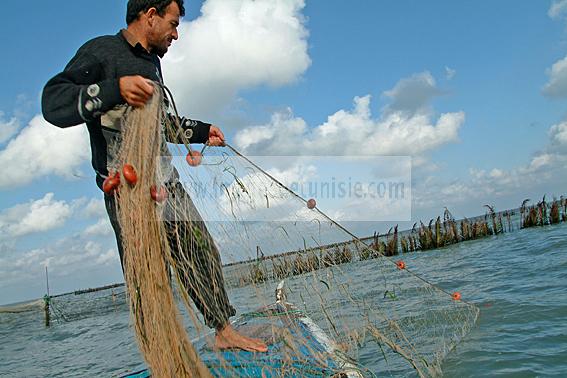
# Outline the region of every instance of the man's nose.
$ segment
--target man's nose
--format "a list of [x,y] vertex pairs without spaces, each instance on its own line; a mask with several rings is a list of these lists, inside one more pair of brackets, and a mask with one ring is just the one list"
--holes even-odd
[[172,35],[172,38],[175,40],[177,40],[179,36],[178,33],[177,29],[175,29]]

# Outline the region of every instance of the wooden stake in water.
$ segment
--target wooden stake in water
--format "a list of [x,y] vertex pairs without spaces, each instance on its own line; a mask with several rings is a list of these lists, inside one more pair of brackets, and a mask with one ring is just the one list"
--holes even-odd
[[50,327],[50,313],[49,309],[50,303],[49,282],[48,275],[48,269],[46,265],[45,269],[46,273],[46,279],[47,293],[44,297],[44,302],[45,302],[44,306],[45,316],[45,323],[46,327]]

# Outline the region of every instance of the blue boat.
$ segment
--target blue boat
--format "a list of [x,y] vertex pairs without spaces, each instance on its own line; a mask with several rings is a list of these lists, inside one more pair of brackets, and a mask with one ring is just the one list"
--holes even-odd
[[[239,350],[216,351],[212,349],[212,341],[211,334],[193,341],[195,347],[204,363],[215,377],[302,377],[363,378],[365,370],[357,366],[356,362],[347,357],[330,337],[307,315],[286,300],[284,289],[284,280],[277,286],[275,303],[261,308],[256,311],[243,314],[233,321],[233,327],[248,336],[263,339],[268,345],[268,353],[257,353]],[[152,376],[147,368],[121,375],[121,378],[144,378]]]

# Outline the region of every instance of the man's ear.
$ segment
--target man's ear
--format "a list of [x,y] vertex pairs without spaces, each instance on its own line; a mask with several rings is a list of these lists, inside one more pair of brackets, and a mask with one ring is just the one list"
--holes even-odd
[[158,15],[157,10],[155,7],[150,7],[145,13],[145,15],[147,19],[150,26],[153,26],[154,21],[156,16]]

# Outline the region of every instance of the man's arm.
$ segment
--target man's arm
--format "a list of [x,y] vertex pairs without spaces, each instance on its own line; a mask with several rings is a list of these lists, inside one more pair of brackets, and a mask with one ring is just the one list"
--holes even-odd
[[171,129],[166,132],[166,140],[171,143],[182,144],[187,143],[205,143],[208,141],[211,124],[196,120],[193,120],[183,117],[178,118],[172,114],[168,114],[170,121]]
[[120,92],[119,80],[115,78],[105,79],[102,63],[93,55],[80,49],[62,72],[58,74],[49,81],[44,88],[42,96],[42,110],[44,118],[49,122],[60,127],[69,127],[93,120],[101,114],[111,109],[116,105],[124,102]]
[[[166,140],[171,143],[181,144],[188,143],[207,143],[212,146],[223,146],[225,142],[224,135],[220,129],[217,126],[197,120],[193,120],[183,117],[176,119],[175,115],[168,114],[172,128],[166,133]],[[175,126],[179,123],[179,127]]]

